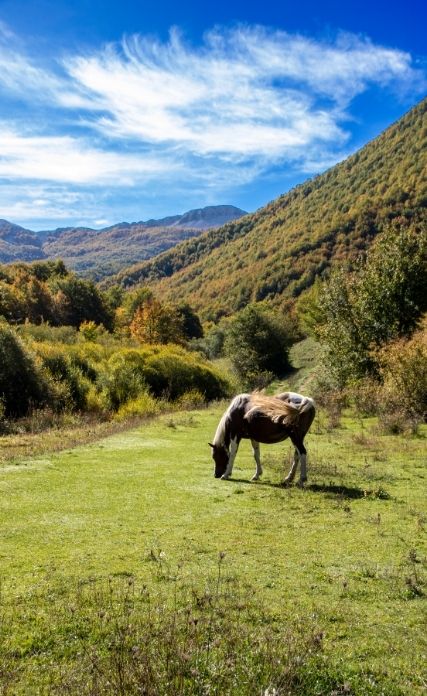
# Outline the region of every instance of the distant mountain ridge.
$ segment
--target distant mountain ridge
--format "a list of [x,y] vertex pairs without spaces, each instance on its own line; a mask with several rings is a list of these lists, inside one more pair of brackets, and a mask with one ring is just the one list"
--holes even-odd
[[143,284],[149,284],[160,299],[189,302],[203,319],[217,321],[221,316],[233,314],[250,302],[266,300],[284,308],[314,283],[316,277],[324,275],[333,264],[357,257],[392,220],[399,217],[420,222],[420,229],[427,230],[427,101],[426,98],[380,135],[351,156],[322,174],[301,184],[254,213],[183,243],[147,261],[133,266],[108,279],[109,284],[117,283],[127,288]]
[[38,237],[37,233],[0,218],[0,262],[7,263],[21,260],[27,262],[43,258],[45,258],[42,249],[42,238]]
[[196,236],[209,229],[214,229],[229,221],[234,220],[246,215],[246,211],[231,205],[220,205],[191,210],[179,215],[131,223],[123,222],[97,230],[84,227],[67,227],[35,232],[5,220],[0,220],[0,263],[37,260],[62,257],[68,267],[84,275],[89,275],[98,278],[114,273],[129,265],[151,257],[175,245],[181,241]]

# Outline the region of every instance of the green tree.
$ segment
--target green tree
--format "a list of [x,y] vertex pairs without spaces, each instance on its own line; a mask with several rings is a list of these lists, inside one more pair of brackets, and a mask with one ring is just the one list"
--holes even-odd
[[131,292],[127,292],[123,299],[122,306],[124,310],[124,314],[130,324],[133,319],[137,310],[145,304],[153,299],[154,297],[153,293],[150,288],[144,286]]
[[326,347],[326,363],[338,386],[342,387],[349,382],[370,374],[378,375],[378,367],[374,351],[391,340],[411,334],[423,312],[427,311],[427,284],[426,261],[427,239],[425,227],[398,220],[389,226],[372,247],[367,256],[352,273],[342,269],[333,273],[320,298],[321,321],[318,334]]
[[184,335],[187,340],[202,338],[204,334],[202,326],[199,318],[189,304],[185,303],[177,306],[177,313],[179,318],[180,316],[182,323],[182,327]]
[[292,341],[283,318],[279,314],[258,305],[253,304],[248,306],[236,315],[230,322],[226,331],[225,350],[239,376],[248,387],[254,387],[276,375],[281,375],[289,368],[288,351]]
[[8,322],[12,323],[23,322],[25,318],[25,299],[22,293],[9,283],[0,280],[0,317],[4,317]]
[[105,298],[92,281],[86,281],[78,278],[73,274],[69,274],[66,278],[60,278],[55,281],[56,295],[55,299],[60,322],[58,323],[79,327],[82,322],[87,321],[93,321],[97,324],[103,324],[106,329],[112,329],[113,323],[113,315]]

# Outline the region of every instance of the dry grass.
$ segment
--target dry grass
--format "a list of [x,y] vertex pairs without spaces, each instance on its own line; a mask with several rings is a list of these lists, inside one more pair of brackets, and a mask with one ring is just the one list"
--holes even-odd
[[42,427],[36,427],[34,422],[30,423],[27,419],[15,422],[13,426],[13,432],[0,436],[0,464],[11,464],[25,459],[62,451],[83,445],[95,442],[105,437],[131,429],[144,421],[147,417],[129,418],[125,421],[120,422],[116,420],[101,420],[96,417],[74,415],[70,416],[57,417],[54,423],[46,424]]

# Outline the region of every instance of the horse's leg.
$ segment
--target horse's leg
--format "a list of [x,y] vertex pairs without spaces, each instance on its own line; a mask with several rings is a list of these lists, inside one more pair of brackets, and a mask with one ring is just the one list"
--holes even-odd
[[296,451],[293,464],[287,478],[284,481],[285,484],[289,483],[293,480],[298,464],[296,453],[298,453],[298,457],[300,465],[300,477],[298,485],[302,487],[307,480],[307,454],[306,449],[303,443],[303,438],[297,434],[289,435]]
[[302,447],[299,451],[300,457],[300,477],[299,481],[297,485],[302,487],[307,480],[307,453],[303,444]]
[[226,470],[221,477],[223,479],[228,479],[231,475],[234,463],[235,458],[238,450],[239,444],[239,438],[234,438],[236,439],[231,439],[230,446],[229,454],[229,458]]
[[294,455],[292,463],[291,468],[283,483],[287,485],[293,482],[297,469],[299,461],[299,452],[297,448],[295,447],[294,451]]
[[260,446],[258,442],[254,440],[251,440],[252,447],[253,449],[253,453],[256,464],[256,471],[253,477],[252,476],[252,481],[255,481],[259,479],[263,472],[260,459]]

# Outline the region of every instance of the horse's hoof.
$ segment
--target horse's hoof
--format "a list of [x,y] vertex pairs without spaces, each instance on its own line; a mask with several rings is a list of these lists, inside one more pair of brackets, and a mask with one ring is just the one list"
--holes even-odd
[[299,480],[297,484],[298,487],[302,489],[302,487],[303,489],[305,484],[307,480],[308,479],[302,479],[304,480]]
[[252,483],[253,482],[255,482],[259,480],[259,476],[255,475],[251,478]]
[[286,478],[282,481],[281,485],[284,487],[289,487],[291,484],[292,486],[293,480],[291,479]]
[[221,478],[220,476],[221,480],[228,480],[229,478],[229,476],[224,474],[223,476],[222,474]]

